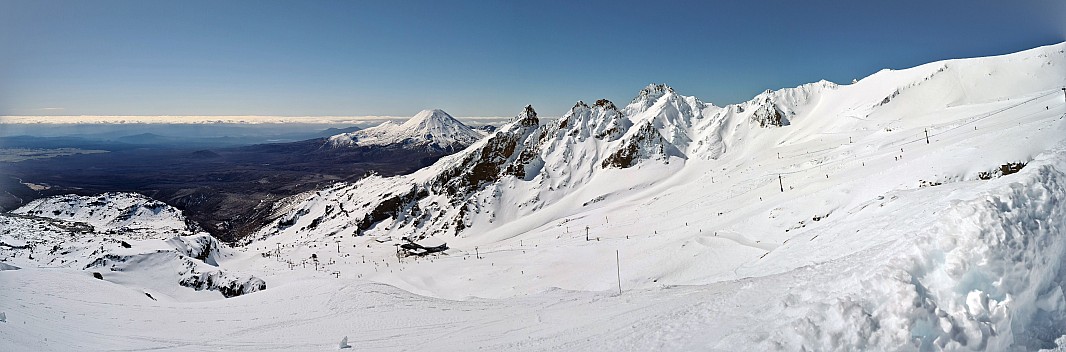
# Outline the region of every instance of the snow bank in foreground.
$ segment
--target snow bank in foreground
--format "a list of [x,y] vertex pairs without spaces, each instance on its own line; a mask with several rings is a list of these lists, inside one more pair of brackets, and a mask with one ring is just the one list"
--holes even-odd
[[[763,343],[765,348],[817,350],[893,349],[909,346],[922,350],[977,350],[1000,351],[1023,349],[1055,348],[1066,333],[1066,301],[1064,297],[1066,248],[1066,150],[1061,149],[1041,156],[1017,175],[979,185],[979,196],[974,199],[952,201],[950,208],[939,212],[937,226],[901,240],[843,260],[843,267],[860,266],[854,262],[884,260],[884,264],[864,271],[826,275],[838,283],[808,282],[786,296],[782,304],[795,315],[783,332]],[[850,285],[851,294],[842,294],[834,288],[824,286]],[[832,297],[823,294],[836,291]]]
[[1019,179],[978,199],[958,203],[947,213],[933,235],[922,239],[918,246],[927,250],[918,257],[910,271],[910,283],[914,288],[914,295],[908,297],[913,308],[908,312],[912,320],[911,332],[924,346],[930,344],[949,349],[971,349],[1006,350],[1010,345],[1032,348],[1053,348],[1053,341],[1066,333],[1066,302],[1063,297],[1063,287],[1066,283],[1062,265],[1066,259],[1066,187],[1066,153],[1059,151],[1033,165]]

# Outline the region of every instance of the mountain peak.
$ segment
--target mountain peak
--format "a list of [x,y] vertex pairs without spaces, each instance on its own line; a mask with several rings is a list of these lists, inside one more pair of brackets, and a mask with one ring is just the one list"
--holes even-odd
[[617,110],[617,108],[614,103],[606,99],[599,99],[595,102],[594,106],[599,107],[601,107],[608,110]]
[[660,84],[652,83],[647,86],[640,91],[637,96],[634,100],[634,102],[645,99],[649,98],[656,99],[666,94],[675,92],[673,88],[665,84]]
[[626,108],[628,114],[631,114],[644,111],[652,106],[662,98],[666,96],[676,96],[673,88],[665,84],[650,84],[643,89],[642,88],[638,94]]
[[583,101],[579,101],[573,106],[571,110],[582,109],[588,109],[597,107],[602,108],[608,110],[618,110],[614,103],[609,100],[605,99],[598,99],[591,107]]
[[329,141],[334,147],[343,145],[354,146],[384,146],[388,145],[421,146],[426,146],[444,150],[458,150],[466,147],[481,138],[480,134],[456,119],[441,109],[428,109],[420,112],[402,124],[387,122],[377,126],[351,133],[340,134],[330,137]]
[[532,105],[528,105],[524,107],[522,112],[515,117],[512,121],[517,122],[521,125],[526,126],[534,126],[539,124],[539,120],[537,114]]
[[427,125],[446,125],[463,124],[449,114],[440,109],[429,109],[421,111],[401,125],[411,127],[418,126],[424,128],[431,128]]
[[426,109],[419,112],[419,113],[412,117],[412,119],[418,119],[428,117],[451,117],[451,115],[441,109]]

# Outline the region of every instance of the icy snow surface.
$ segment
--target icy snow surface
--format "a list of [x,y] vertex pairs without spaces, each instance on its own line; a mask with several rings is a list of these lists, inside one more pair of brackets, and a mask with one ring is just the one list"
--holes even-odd
[[[124,349],[335,350],[343,337],[356,350],[800,350],[1030,350],[1062,348],[1066,333],[1066,106],[1061,88],[1066,84],[1066,43],[1002,56],[937,62],[903,70],[885,70],[847,86],[821,82],[763,93],[747,102],[718,108],[663,85],[649,85],[627,106],[579,103],[561,120],[541,123],[532,108],[468,148],[408,176],[371,177],[290,198],[277,207],[278,218],[242,245],[201,261],[264,279],[270,289],[230,298],[183,295],[185,287],[171,288],[157,301],[144,296],[149,278],[119,277],[120,282],[96,279],[79,268],[54,267],[24,256],[26,243],[54,241],[30,226],[0,236],[0,259],[22,269],[0,271],[0,309],[8,318],[0,327],[0,345],[16,350]],[[402,257],[396,254],[403,237],[448,244],[444,254]],[[159,241],[154,244],[181,252],[196,246]]]

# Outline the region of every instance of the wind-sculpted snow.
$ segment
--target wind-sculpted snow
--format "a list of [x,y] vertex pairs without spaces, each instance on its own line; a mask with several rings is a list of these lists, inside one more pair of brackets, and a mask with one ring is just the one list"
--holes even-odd
[[1002,185],[973,200],[958,202],[946,212],[932,234],[917,241],[919,255],[908,272],[911,280],[903,284],[913,286],[912,300],[899,302],[901,306],[910,306],[911,334],[921,338],[922,344],[946,349],[1007,350],[1013,346],[1034,349],[1055,347],[1054,339],[1066,335],[1066,301],[1062,292],[1066,284],[1066,192],[1066,151],[1060,150],[1033,164],[1018,177],[1003,179]]
[[[986,351],[1031,350],[1056,347],[1056,340],[1066,336],[1066,301],[1063,294],[1066,278],[1066,197],[1066,151],[1061,149],[1041,156],[1035,165],[1014,176],[976,186],[971,196],[949,201],[932,201],[931,228],[914,228],[913,233],[893,235],[892,240],[856,254],[795,271],[795,275],[802,283],[787,290],[779,307],[772,308],[782,319],[772,324],[783,324],[768,339],[759,342],[763,349],[786,350],[965,350]],[[739,334],[723,344],[733,344],[756,337],[746,334]],[[904,196],[923,198],[919,193]],[[781,276],[767,280],[788,280]],[[913,219],[919,225],[927,220]]]

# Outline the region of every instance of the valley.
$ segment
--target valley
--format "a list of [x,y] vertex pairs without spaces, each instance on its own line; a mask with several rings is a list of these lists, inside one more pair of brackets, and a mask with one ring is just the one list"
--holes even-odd
[[[268,221],[269,206],[279,199],[342,181],[354,181],[371,172],[387,175],[408,173],[430,164],[445,153],[430,151],[411,151],[400,148],[351,148],[347,150],[319,151],[325,140],[308,141],[211,149],[117,145],[111,152],[63,156],[7,163],[0,167],[0,177],[6,180],[2,205],[5,209],[13,209],[34,199],[47,196],[72,193],[90,195],[105,192],[137,192],[178,207],[213,235],[224,241],[236,241]],[[20,180],[40,185],[36,190],[21,184]]]

